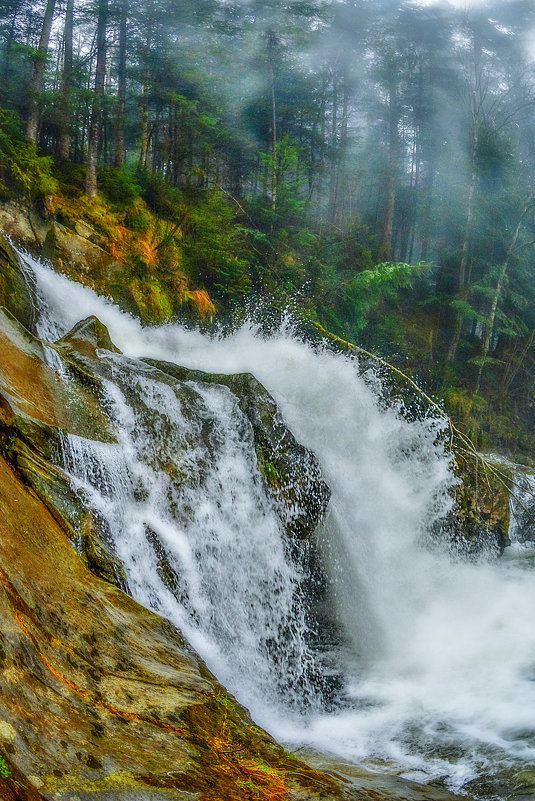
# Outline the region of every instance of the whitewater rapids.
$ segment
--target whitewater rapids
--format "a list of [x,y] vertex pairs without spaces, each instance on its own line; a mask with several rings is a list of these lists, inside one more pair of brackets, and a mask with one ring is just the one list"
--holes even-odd
[[[442,777],[455,790],[480,777],[535,765],[535,577],[532,551],[517,545],[502,558],[467,564],[425,547],[427,533],[444,518],[450,507],[451,472],[448,458],[436,443],[440,423],[432,420],[409,423],[381,401],[379,384],[364,380],[355,361],[325,350],[316,350],[284,331],[266,338],[250,323],[228,337],[209,336],[175,325],[146,327],[91,290],[62,277],[43,264],[21,255],[36,294],[41,315],[38,333],[51,341],[65,334],[80,318],[95,314],[108,328],[112,339],[127,357],[165,360],[191,368],[220,373],[252,372],[274,397],[296,439],[316,454],[332,494],[326,522],[317,536],[335,619],[344,636],[329,658],[344,679],[338,704],[329,712],[282,697],[255,639],[252,620],[276,632],[278,620],[296,606],[294,588],[301,577],[278,541],[281,535],[247,476],[248,456],[232,452],[231,418],[235,411],[209,391],[204,401],[228,428],[226,471],[239,482],[241,519],[265,521],[247,532],[253,541],[228,550],[228,562],[220,566],[224,580],[237,571],[236,592],[247,592],[251,582],[259,580],[259,565],[275,570],[280,583],[267,602],[260,592],[250,592],[247,603],[256,607],[254,616],[235,614],[228,626],[216,616],[231,614],[216,604],[217,593],[199,600],[201,614],[189,616],[154,583],[147,590],[142,538],[117,534],[134,595],[180,625],[212,669],[264,727],[288,745],[306,745],[380,770],[386,768],[420,781]],[[185,558],[193,594],[206,581],[205,566],[194,558],[207,543],[192,541],[160,519],[154,524]],[[118,393],[111,402],[126,463],[136,459],[135,422]],[[82,467],[71,453],[73,480],[88,482]],[[233,643],[225,640],[233,626],[252,627]],[[294,637],[303,639],[306,614],[295,625]],[[117,531],[127,519],[110,507]],[[291,686],[294,697],[308,689]],[[312,651],[306,659],[324,659]],[[154,484],[158,477],[141,475]],[[209,631],[202,620],[212,620]]]

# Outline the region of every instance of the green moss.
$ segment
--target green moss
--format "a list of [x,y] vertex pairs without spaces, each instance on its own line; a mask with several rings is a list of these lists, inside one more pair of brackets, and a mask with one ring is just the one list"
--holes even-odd
[[130,292],[141,317],[149,322],[158,323],[164,322],[172,316],[173,310],[173,305],[165,289],[158,281],[154,280],[147,282],[143,282],[138,279],[134,279],[130,285]]
[[213,700],[218,704],[224,707],[233,707],[234,703],[230,697],[225,693],[218,693],[213,696]]
[[0,777],[7,780],[11,775],[11,770],[4,757],[0,753]]
[[272,489],[277,490],[281,488],[285,483],[284,478],[282,475],[272,462],[265,460],[259,460],[259,466],[267,482]]
[[146,206],[141,199],[137,199],[126,209],[124,223],[133,231],[143,233],[149,230],[152,223],[151,216]]

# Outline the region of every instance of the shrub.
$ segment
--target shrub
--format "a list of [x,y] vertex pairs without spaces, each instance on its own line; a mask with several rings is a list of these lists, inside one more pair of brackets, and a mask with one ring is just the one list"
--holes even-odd
[[157,214],[166,218],[175,218],[180,204],[180,194],[179,190],[172,186],[160,175],[145,170],[138,174],[138,179],[141,185],[142,196],[149,207]]
[[34,145],[24,140],[22,136],[20,119],[15,112],[0,109],[0,194],[7,198],[17,195],[22,195],[24,200],[28,201],[33,200],[41,196],[55,194],[57,190],[57,184],[52,175],[52,157],[39,156]]
[[111,202],[123,205],[128,205],[141,195],[141,188],[136,182],[134,174],[124,167],[116,168],[108,168],[102,168],[99,172],[99,188]]
[[145,233],[150,227],[152,222],[150,214],[141,198],[136,198],[132,204],[127,209],[125,215],[125,224],[132,230],[141,233]]

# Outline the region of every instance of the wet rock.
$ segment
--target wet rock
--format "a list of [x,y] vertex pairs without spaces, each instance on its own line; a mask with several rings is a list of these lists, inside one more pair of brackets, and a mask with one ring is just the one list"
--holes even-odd
[[32,326],[34,316],[31,291],[19,266],[18,258],[8,241],[0,235],[0,306],[6,307],[22,324],[28,328]]
[[254,376],[249,374],[226,375],[205,373],[158,361],[145,360],[150,364],[182,381],[189,381],[227,386],[238,400],[239,407],[251,424],[259,469],[269,496],[289,535],[298,538],[309,536],[323,518],[330,496],[330,490],[322,478],[320,467],[314,454],[297,442],[286,426],[273,398]]
[[500,463],[495,464],[498,475],[491,470],[486,469],[481,461],[470,455],[456,454],[456,471],[460,481],[454,489],[454,508],[450,516],[449,528],[453,542],[467,555],[476,555],[480,553],[503,553],[504,548],[509,544],[509,488],[512,477],[510,472]]
[[508,801],[533,801],[535,798],[535,769],[528,769],[516,773],[512,779],[513,791],[508,797]]
[[86,356],[93,359],[98,357],[97,350],[99,349],[119,353],[119,349],[113,344],[106,326],[95,316],[91,316],[79,322],[62,338],[56,344],[57,347],[64,348],[68,351],[75,351],[81,355]]
[[[114,437],[109,420],[102,408],[99,393],[99,382],[74,363],[59,357],[54,348],[33,336],[6,310],[0,309],[0,346],[3,358],[0,364],[0,392],[5,404],[20,421],[20,426],[33,425],[36,430],[41,426],[48,427],[46,436],[57,440],[57,430],[101,441],[113,441]],[[40,439],[43,451],[47,452],[47,444]],[[48,430],[54,428],[56,435]]]
[[317,769],[327,773],[338,780],[343,781],[355,794],[355,798],[396,801],[461,801],[470,797],[465,795],[458,796],[432,783],[423,785],[394,775],[373,773],[360,766],[328,754],[322,754],[310,749],[303,749],[303,758]]
[[[80,366],[59,357],[57,351],[31,335],[5,310],[0,310],[0,345],[2,356],[0,363],[0,452],[7,456],[25,480],[36,492],[76,546],[81,549],[94,572],[110,581],[124,586],[126,582],[123,568],[117,559],[101,521],[87,509],[83,499],[72,488],[69,477],[54,464],[62,450],[65,433],[112,443],[114,435],[110,421],[101,406],[98,381],[81,370]],[[57,359],[55,368],[49,364],[51,354]]]
[[[256,797],[283,797],[291,801],[302,799],[330,799],[357,798],[333,778],[320,773],[288,754],[252,722],[246,711],[222,688],[170,623],[140,606],[121,591],[91,574],[70,546],[61,526],[0,456],[0,613],[3,619],[0,634],[0,750],[9,746],[6,777],[0,777],[0,797],[22,801],[71,801],[75,798],[97,801],[176,800],[201,797],[207,801],[242,799],[244,783]],[[13,795],[12,775],[19,777],[25,794]]]

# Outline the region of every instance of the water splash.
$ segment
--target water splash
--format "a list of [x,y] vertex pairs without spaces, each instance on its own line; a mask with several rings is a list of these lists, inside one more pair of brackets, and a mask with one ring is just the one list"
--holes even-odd
[[[317,454],[332,496],[327,520],[315,540],[326,577],[326,625],[335,624],[341,633],[328,655],[310,649],[297,589],[302,577],[280,544],[280,529],[272,527],[254,478],[254,461],[245,441],[236,442],[232,423],[238,413],[227,393],[214,389],[197,391],[204,415],[215,421],[223,439],[209,494],[189,529],[180,528],[166,515],[161,476],[140,458],[140,422],[114,376],[108,389],[121,440],[114,455],[104,451],[96,461],[105,475],[101,485],[125,486],[126,495],[142,486],[145,508],[143,520],[120,513],[103,490],[94,500],[109,521],[136,597],[177,621],[213,669],[251,709],[256,719],[285,741],[313,746],[378,768],[380,763],[418,779],[443,777],[455,789],[482,775],[488,776],[535,763],[535,597],[532,566],[509,550],[505,559],[474,564],[455,562],[423,546],[428,532],[449,511],[451,478],[448,459],[436,444],[437,421],[406,422],[395,409],[384,408],[373,386],[363,379],[355,362],[326,351],[316,351],[284,331],[264,339],[250,323],[228,337],[208,337],[174,324],[149,329],[92,292],[32,261],[31,266],[43,304],[63,334],[82,316],[94,314],[106,324],[115,343],[131,358],[161,359],[212,372],[252,372],[274,396],[294,436]],[[298,644],[293,652],[343,676],[338,706],[328,713],[317,709],[290,716],[284,692],[304,695],[310,690],[294,682],[289,690],[274,678],[273,640],[280,645],[283,636]],[[146,535],[147,524],[173,554],[184,583],[182,606],[178,609],[155,567],[155,551]],[[252,611],[250,620],[227,618],[234,604],[221,594],[224,585]],[[159,398],[148,380],[136,390],[146,403],[170,409],[170,400]],[[224,562],[225,554],[252,579],[249,584],[233,576]],[[229,504],[229,475],[241,481],[237,507]],[[269,595],[264,585],[271,560],[276,565]],[[294,628],[279,622],[291,614]]]

